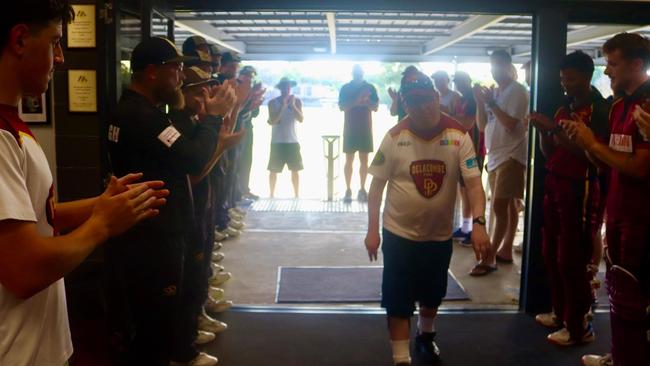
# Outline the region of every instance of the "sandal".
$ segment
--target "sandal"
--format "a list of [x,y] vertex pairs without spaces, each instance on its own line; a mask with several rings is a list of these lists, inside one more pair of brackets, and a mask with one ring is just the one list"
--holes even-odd
[[513,264],[514,262],[515,261],[511,258],[512,259],[507,259],[502,257],[498,255],[496,255],[496,261],[497,263],[506,264]]
[[478,277],[485,276],[497,270],[497,266],[496,265],[492,266],[487,264],[476,264],[472,269],[469,274],[474,277]]

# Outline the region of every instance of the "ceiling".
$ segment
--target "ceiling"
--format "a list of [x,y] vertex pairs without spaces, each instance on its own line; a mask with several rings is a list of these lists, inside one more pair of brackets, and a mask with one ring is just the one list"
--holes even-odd
[[[176,13],[175,39],[179,45],[190,35],[199,34],[222,47],[242,54],[244,59],[267,60],[300,60],[329,58],[382,60],[387,61],[484,61],[493,49],[507,49],[514,55],[516,60],[523,61],[529,58],[532,33],[532,17],[525,15],[482,15],[423,12],[333,12],[311,11],[223,11],[219,12],[188,12]],[[650,32],[640,26],[623,26],[570,24],[567,38],[570,49],[582,49],[596,58],[600,58],[600,48],[607,37],[622,31],[635,31]],[[154,34],[167,34],[167,23],[164,18],[153,18]]]

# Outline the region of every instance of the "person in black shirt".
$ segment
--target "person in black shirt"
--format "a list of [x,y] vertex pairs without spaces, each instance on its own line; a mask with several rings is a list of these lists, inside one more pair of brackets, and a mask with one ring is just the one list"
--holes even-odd
[[[218,125],[213,121],[197,124],[190,136],[181,133],[173,123],[181,116],[190,117],[183,108],[184,99],[180,89],[183,81],[183,62],[191,59],[181,55],[170,41],[161,37],[153,37],[139,43],[133,51],[131,61],[133,73],[131,86],[124,92],[118,104],[116,117],[109,127],[108,144],[112,167],[115,173],[141,171],[146,179],[164,180],[169,190],[168,205],[160,210],[160,216],[136,226],[115,240],[108,253],[108,265],[113,268],[117,282],[121,280],[131,318],[133,333],[128,342],[127,356],[129,364],[168,366],[171,359],[181,357],[173,354],[181,328],[188,326],[177,315],[182,308],[183,259],[188,239],[195,226],[191,192],[188,175],[199,175],[205,171],[217,147]],[[173,112],[169,117],[162,109],[165,104],[170,105]]]

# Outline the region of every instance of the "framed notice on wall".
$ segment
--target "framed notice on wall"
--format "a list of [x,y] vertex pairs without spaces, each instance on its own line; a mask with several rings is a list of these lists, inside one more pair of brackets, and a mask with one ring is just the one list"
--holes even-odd
[[23,121],[32,124],[45,124],[50,123],[50,112],[49,103],[50,93],[49,87],[47,91],[39,96],[23,96],[18,106],[19,116]]
[[69,112],[97,112],[97,85],[96,70],[68,70]]
[[71,5],[75,13],[75,20],[67,26],[67,48],[96,48],[96,6],[91,4],[92,5]]

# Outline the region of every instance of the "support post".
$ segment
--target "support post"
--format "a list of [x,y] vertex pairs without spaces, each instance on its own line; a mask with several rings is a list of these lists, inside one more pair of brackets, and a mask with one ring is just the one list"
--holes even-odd
[[[529,134],[528,174],[526,203],[523,266],[521,284],[520,308],[529,314],[550,311],[551,307],[549,287],[542,252],[543,201],[544,197],[545,160],[542,154],[536,130],[531,127]],[[562,8],[545,8],[537,11],[533,16],[532,75],[531,97],[532,109],[542,113],[548,116],[552,116],[557,108],[564,100],[559,78],[559,67],[561,59],[566,55],[567,27],[568,17],[567,10]]]

